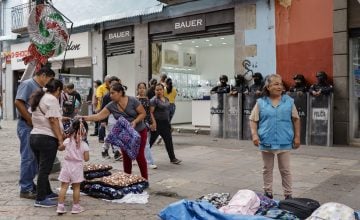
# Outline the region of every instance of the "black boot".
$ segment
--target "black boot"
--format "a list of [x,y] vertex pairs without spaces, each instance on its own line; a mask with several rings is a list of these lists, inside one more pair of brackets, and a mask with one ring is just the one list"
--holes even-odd
[[264,195],[265,196],[271,199],[273,199],[273,194],[268,192],[265,192]]

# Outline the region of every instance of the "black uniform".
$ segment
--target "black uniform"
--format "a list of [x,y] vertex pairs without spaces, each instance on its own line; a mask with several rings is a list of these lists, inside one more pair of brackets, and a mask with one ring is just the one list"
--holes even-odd
[[317,92],[321,90],[321,94],[326,95],[328,95],[332,93],[333,91],[333,86],[327,83],[319,83],[312,85],[309,90],[311,94],[313,91]]
[[212,93],[216,93],[220,94],[229,93],[230,91],[230,85],[227,84],[228,80],[228,77],[226,75],[222,75],[219,77],[220,85],[218,86],[213,87],[210,91]]
[[255,73],[253,77],[254,81],[254,84],[250,86],[249,91],[251,93],[256,93],[257,91],[262,92],[263,86],[264,88],[263,78],[261,73]]
[[235,84],[231,89],[232,92],[241,93],[249,92],[248,91],[248,86],[246,84],[244,76],[240,75],[242,74],[238,74],[236,75],[235,76]]
[[237,86],[233,86],[231,89],[231,91],[233,91],[239,93],[246,93],[248,91],[248,87],[245,85],[241,85]]
[[293,79],[295,80],[295,82],[294,86],[290,87],[289,92],[301,92],[305,93],[308,92],[309,89],[307,85],[306,86],[306,82],[304,76],[301,74],[296,74]]
[[211,92],[214,92],[220,94],[225,93],[229,93],[230,91],[230,85],[226,84],[225,85],[221,85],[213,87],[211,90]]
[[316,74],[317,80],[318,82],[315,84],[311,86],[309,90],[309,91],[311,95],[314,90],[316,92],[321,91],[321,94],[324,95],[328,95],[332,93],[333,91],[333,86],[328,83],[327,80],[327,75],[325,72],[321,71]]

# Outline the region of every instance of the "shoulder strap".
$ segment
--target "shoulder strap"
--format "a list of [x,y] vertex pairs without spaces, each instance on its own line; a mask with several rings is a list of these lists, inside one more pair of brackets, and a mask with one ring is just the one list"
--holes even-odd
[[41,108],[39,103],[38,107],[41,113],[45,116],[46,115],[42,109]]
[[129,116],[123,107],[118,103],[116,103],[119,108],[125,115]]

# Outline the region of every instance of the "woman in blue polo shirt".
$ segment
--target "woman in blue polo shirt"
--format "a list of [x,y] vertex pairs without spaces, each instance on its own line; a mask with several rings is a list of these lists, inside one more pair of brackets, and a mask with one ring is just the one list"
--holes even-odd
[[283,85],[280,75],[272,74],[267,77],[265,83],[263,90],[263,97],[258,99],[256,104],[254,107],[250,116],[250,124],[253,144],[261,150],[263,162],[263,175],[265,196],[273,198],[272,186],[273,182],[273,176],[274,158],[277,154],[278,161],[278,165],[282,179],[282,183],[285,199],[292,198],[292,180],[290,168],[290,150],[299,148],[300,144],[300,122],[298,113],[294,104],[294,100],[287,95],[283,95]]

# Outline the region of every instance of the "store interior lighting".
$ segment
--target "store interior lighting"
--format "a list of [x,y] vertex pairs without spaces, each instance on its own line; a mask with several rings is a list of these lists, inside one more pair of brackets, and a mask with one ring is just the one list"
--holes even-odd
[[234,46],[234,36],[232,35],[227,35],[229,36],[213,37],[204,39],[190,40],[186,40],[171,42],[168,43],[185,48],[193,48],[200,49],[210,47],[222,47],[227,46],[225,47],[230,47]]

